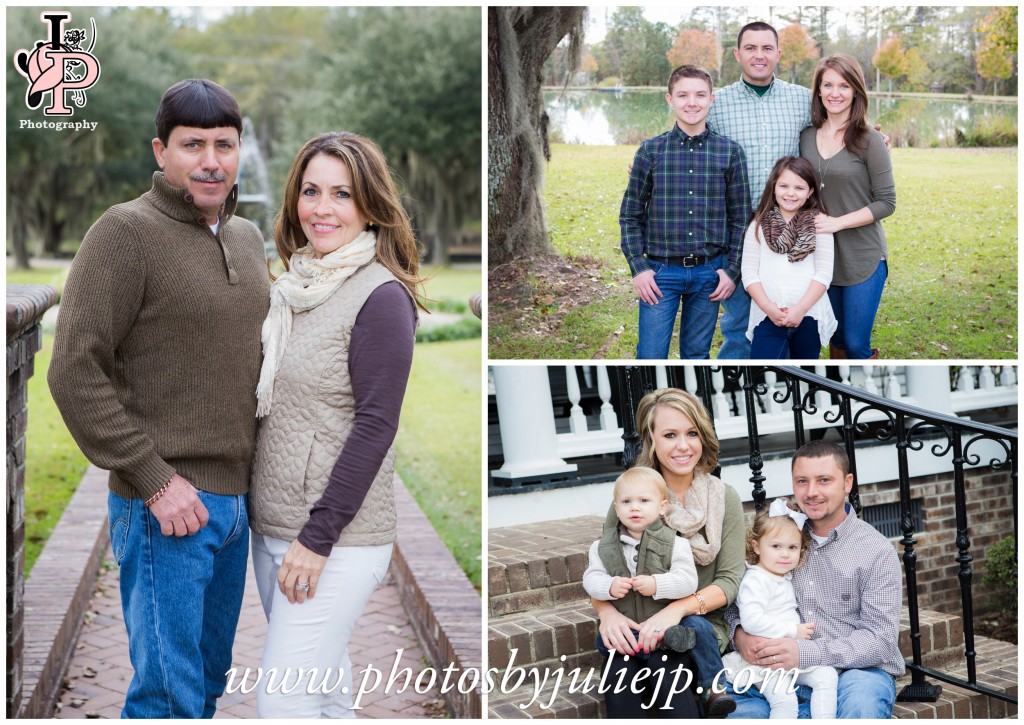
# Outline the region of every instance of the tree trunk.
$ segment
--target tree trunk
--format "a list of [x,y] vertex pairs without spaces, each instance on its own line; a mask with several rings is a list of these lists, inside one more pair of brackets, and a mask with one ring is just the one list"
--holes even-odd
[[44,220],[42,257],[60,258],[60,244],[63,236],[64,222],[56,219],[57,209],[52,209],[48,211]]
[[30,269],[30,259],[28,249],[27,230],[27,226],[21,214],[16,214],[12,224],[12,245],[14,252],[16,268],[19,270],[26,270]]
[[548,118],[544,108],[541,86],[543,64],[567,33],[572,38],[567,55],[570,76],[577,66],[582,39],[585,7],[488,7],[488,229],[489,261],[501,263],[516,258],[556,254],[549,240],[542,200],[544,165],[550,155],[547,133]]

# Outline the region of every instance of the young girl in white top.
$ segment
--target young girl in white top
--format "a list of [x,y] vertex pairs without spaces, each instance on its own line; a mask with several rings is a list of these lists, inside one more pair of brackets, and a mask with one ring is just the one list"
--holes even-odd
[[752,300],[747,335],[752,342],[751,359],[818,359],[821,345],[827,345],[837,325],[830,303],[825,293],[832,279],[834,254],[834,239],[831,233],[816,234],[814,219],[823,210],[816,192],[814,170],[810,163],[801,157],[787,156],[780,159],[773,168],[752,222],[745,235],[742,259],[742,281]]
[[[811,536],[804,528],[807,516],[790,508],[786,499],[775,499],[768,510],[757,513],[752,527],[747,533],[747,569],[741,582],[736,600],[740,615],[741,625],[747,633],[770,638],[812,639],[815,623],[801,623],[791,579],[791,571],[805,562]],[[771,705],[771,718],[798,718],[797,694],[789,691],[798,683],[812,687],[811,716],[816,719],[836,717],[838,672],[828,665],[795,670],[773,670],[747,663],[737,651],[722,656],[729,681],[738,687],[761,682],[759,690]]]

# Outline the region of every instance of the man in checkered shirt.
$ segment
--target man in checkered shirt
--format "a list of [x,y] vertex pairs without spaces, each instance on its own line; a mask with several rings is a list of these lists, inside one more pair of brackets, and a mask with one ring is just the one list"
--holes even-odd
[[[736,648],[749,663],[783,671],[826,664],[840,671],[838,689],[838,718],[890,719],[896,695],[895,679],[905,672],[905,662],[898,645],[899,622],[902,602],[902,576],[898,557],[892,544],[869,524],[860,520],[845,499],[853,484],[848,457],[841,447],[822,441],[812,441],[795,452],[792,465],[794,497],[801,510],[808,516],[813,542],[806,564],[793,571],[792,581],[803,622],[816,622],[811,640],[759,638],[743,632],[735,605],[725,612]],[[770,706],[755,687],[740,695],[727,687],[737,706],[731,717],[769,718]],[[807,690],[801,686],[801,717],[809,717]]]
[[[778,159],[786,155],[799,156],[799,136],[803,128],[810,125],[811,91],[803,86],[788,83],[774,77],[780,54],[777,31],[765,22],[753,22],[741,28],[733,54],[741,68],[742,79],[718,91],[707,121],[710,130],[736,141],[743,149],[747,163],[747,172],[752,209],[757,207],[770,171]],[[740,282],[735,292],[723,302],[724,313],[720,323],[724,341],[717,359],[750,359],[750,342],[746,337],[751,299]]]

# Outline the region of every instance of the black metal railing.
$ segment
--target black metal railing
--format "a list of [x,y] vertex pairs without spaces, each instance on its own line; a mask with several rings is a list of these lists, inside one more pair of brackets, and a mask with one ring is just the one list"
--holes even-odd
[[[790,404],[793,416],[794,451],[806,442],[805,417],[821,415],[839,431],[855,478],[848,501],[860,513],[855,442],[871,431],[878,441],[894,443],[899,483],[902,556],[906,579],[912,656],[907,662],[912,682],[900,691],[899,701],[936,701],[942,686],[928,683],[926,677],[1016,704],[1017,698],[982,685],[977,680],[972,595],[973,572],[964,478],[965,466],[978,466],[982,457],[970,450],[981,441],[992,441],[1001,452],[987,463],[993,471],[1010,467],[1015,542],[1017,538],[1017,431],[924,410],[842,384],[795,367],[757,366],[713,368],[701,365],[690,369],[696,374],[696,390],[690,391],[702,399],[709,413],[714,416],[712,372],[722,371],[725,389],[742,398],[746,413],[753,503],[758,510],[765,505],[763,462],[760,450],[757,419],[762,404],[770,395],[778,405]],[[927,442],[933,455],[942,459],[952,452],[951,466],[954,476],[957,562],[961,599],[967,676],[965,680],[923,666],[922,659],[917,583],[915,519],[912,513],[908,452],[922,450]],[[639,453],[640,439],[636,431],[635,410],[641,397],[656,388],[654,368],[646,366],[628,366],[617,369],[625,444],[624,461],[628,468]],[[684,367],[671,365],[667,370],[669,386],[685,388]],[[770,389],[763,379],[765,371],[775,372],[783,389]],[[830,410],[819,410],[819,396],[830,398]]]

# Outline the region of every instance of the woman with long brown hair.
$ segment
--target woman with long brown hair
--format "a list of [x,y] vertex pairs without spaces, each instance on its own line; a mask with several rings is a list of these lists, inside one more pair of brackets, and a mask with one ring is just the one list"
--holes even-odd
[[387,571],[396,530],[393,488],[395,457],[393,444],[411,365],[421,281],[417,245],[386,161],[374,142],[352,133],[326,133],[309,140],[294,161],[284,193],[284,205],[275,225],[275,243],[287,270],[272,284],[270,311],[263,328],[264,361],[257,392],[260,423],[249,501],[254,571],[269,625],[262,661],[263,672],[275,669],[291,688],[259,686],[256,709],[261,717],[287,718],[352,717],[352,673],[346,645],[369,596]]
[[815,169],[820,197],[829,214],[819,214],[816,220],[816,232],[835,234],[835,259],[832,283],[828,293],[838,324],[830,345],[831,358],[876,359],[879,352],[871,347],[871,334],[888,271],[888,251],[886,237],[880,221],[895,211],[896,195],[891,160],[882,135],[869,127],[866,121],[868,98],[863,72],[857,60],[845,54],[836,54],[820,60],[815,73],[812,88],[811,126],[801,133],[800,153]]

